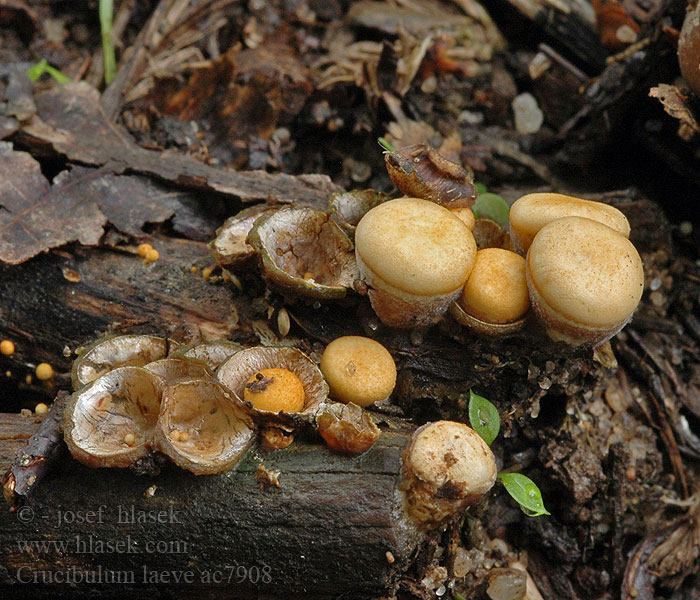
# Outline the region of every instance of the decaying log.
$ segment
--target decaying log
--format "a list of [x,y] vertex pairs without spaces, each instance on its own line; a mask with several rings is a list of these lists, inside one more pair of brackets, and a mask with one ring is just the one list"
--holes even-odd
[[[140,477],[126,470],[92,470],[67,458],[16,512],[0,509],[0,581],[4,598],[30,594],[34,597],[85,596],[98,590],[106,597],[140,597],[164,588],[189,595],[205,589],[221,598],[250,598],[259,593],[283,597],[323,598],[343,591],[355,599],[389,594],[422,538],[405,516],[395,491],[407,434],[386,431],[369,451],[357,457],[339,456],[318,443],[296,443],[287,450],[266,454],[252,449],[233,471],[221,476],[199,477],[170,466],[156,476]],[[261,466],[277,475],[280,487],[260,485],[258,473]],[[27,427],[19,415],[14,417],[18,430]]]
[[[25,375],[33,373],[33,366],[43,361],[51,363],[57,375],[51,384],[58,388],[69,388],[69,369],[74,356],[71,351],[109,331],[116,333],[144,332],[168,335],[182,341],[226,338],[237,324],[238,317],[229,287],[213,285],[190,271],[192,266],[205,267],[213,263],[205,244],[164,237],[150,241],[160,251],[160,259],[148,266],[131,248],[131,252],[112,248],[76,248],[70,252],[54,252],[17,266],[0,265],[0,338],[14,340],[16,351],[11,357],[0,357],[2,372],[10,370],[13,380],[23,382]],[[51,388],[39,387],[46,393],[52,393]]]

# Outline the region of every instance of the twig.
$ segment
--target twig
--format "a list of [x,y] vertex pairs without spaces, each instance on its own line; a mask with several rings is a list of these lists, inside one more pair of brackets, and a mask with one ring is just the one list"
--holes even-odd
[[59,391],[48,413],[37,430],[29,439],[25,447],[18,450],[15,460],[2,478],[2,485],[5,498],[13,508],[24,502],[34,488],[50,470],[52,466],[60,456],[64,447],[62,443],[63,438],[62,423],[63,411],[70,393],[66,391]]

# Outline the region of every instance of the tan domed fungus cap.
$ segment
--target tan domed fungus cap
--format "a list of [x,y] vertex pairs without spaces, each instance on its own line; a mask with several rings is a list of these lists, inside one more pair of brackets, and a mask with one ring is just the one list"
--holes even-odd
[[620,233],[625,237],[629,237],[630,227],[628,220],[622,212],[615,208],[606,204],[555,193],[532,193],[519,198],[511,207],[509,215],[511,236],[517,249],[525,253],[538,231],[545,225],[557,219],[572,216],[584,217],[605,224]]
[[516,253],[500,248],[486,248],[477,252],[475,264],[462,292],[460,304],[467,313],[483,321],[490,323],[508,323],[521,318],[529,309],[529,299],[525,271],[525,259]]
[[483,439],[472,429],[465,424],[451,421],[439,421],[423,426],[417,430],[404,453],[401,488],[404,492],[409,514],[416,520],[428,524],[438,523],[463,510],[468,506],[479,502],[495,483],[497,471],[493,454]]
[[393,390],[396,382],[397,372],[393,358],[383,345],[369,338],[358,336],[345,336],[333,340],[326,348],[321,359],[320,368],[330,388],[330,396],[335,400],[346,403],[353,403],[364,408],[388,397]]
[[644,286],[644,275],[642,261],[636,249],[628,239],[606,225],[583,217],[568,217],[551,222],[542,228],[535,237],[527,255],[526,268],[527,281],[532,304],[538,316],[544,323],[551,338],[574,345],[585,344],[598,345],[619,331],[631,317],[641,298]]
[[435,323],[458,295],[472,268],[476,257],[476,245],[472,233],[464,223],[447,209],[429,201],[413,198],[400,198],[383,203],[367,212],[358,225],[355,236],[356,256],[360,273],[368,286],[370,299],[375,312],[385,324],[395,327],[408,327]]

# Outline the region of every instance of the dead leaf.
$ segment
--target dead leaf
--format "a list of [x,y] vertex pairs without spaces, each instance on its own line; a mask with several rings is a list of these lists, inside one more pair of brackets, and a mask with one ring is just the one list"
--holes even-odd
[[0,231],[0,260],[12,264],[18,264],[43,251],[76,240],[87,245],[96,244],[101,236],[106,219],[94,199],[82,197],[75,192],[80,180],[71,181],[70,175],[58,176],[55,188],[51,189],[48,182],[41,172],[40,165],[27,153],[14,151],[11,144],[0,141]]
[[650,89],[649,96],[659,99],[667,113],[673,117],[680,120],[679,131],[678,133],[681,138],[688,141],[694,137],[700,130],[700,126],[687,102],[687,96],[683,95],[676,86],[662,83],[657,86]]
[[78,166],[59,174],[51,186],[42,173],[38,163],[27,153],[14,151],[11,144],[0,141],[0,242],[0,260],[10,264],[18,264],[44,251],[74,241],[87,245],[98,244],[104,232],[104,226],[108,221],[121,232],[137,237],[143,235],[143,227],[148,223],[158,223],[172,218],[175,230],[191,239],[203,241],[210,237],[221,219],[214,212],[198,210],[202,203],[191,193],[171,189],[144,176],[115,174],[107,167],[99,169]]
[[129,135],[108,120],[99,103],[99,93],[84,82],[58,86],[36,97],[37,114],[18,134],[27,145],[46,150],[47,145],[70,160],[90,165],[101,166],[113,163],[134,172],[149,175],[184,186],[232,195],[244,201],[267,200],[290,203],[303,200],[324,208],[329,194],[341,190],[327,176],[318,174],[295,176],[255,171],[238,172],[231,169],[203,164],[193,158],[167,151],[161,152],[146,150],[136,145]]

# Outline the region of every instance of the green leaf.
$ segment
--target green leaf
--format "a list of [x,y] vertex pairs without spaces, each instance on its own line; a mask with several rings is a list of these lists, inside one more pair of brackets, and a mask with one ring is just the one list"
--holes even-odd
[[29,77],[31,81],[36,82],[44,73],[48,73],[52,77],[60,84],[70,83],[71,79],[53,67],[49,65],[46,59],[42,59],[26,71],[27,76]]
[[386,150],[390,152],[394,152],[396,150],[395,149],[392,144],[391,144],[384,138],[379,136],[378,141],[379,145],[383,147]]
[[509,224],[509,206],[505,200],[499,195],[487,192],[477,196],[475,203],[472,208],[476,218],[487,218],[492,220],[499,224],[502,228],[507,228]]
[[454,591],[452,591],[452,595],[454,599],[455,600],[466,600],[466,599],[463,595],[458,592]]
[[487,188],[484,184],[480,183],[475,183],[476,190],[477,192],[477,196],[480,195],[484,194],[487,192]]
[[525,514],[532,517],[551,514],[545,508],[540,490],[534,482],[526,476],[519,473],[499,473],[498,478],[503,484],[506,490],[511,496],[518,503]]
[[470,389],[470,398],[468,410],[471,427],[480,435],[489,446],[494,441],[498,434],[500,429],[500,417],[497,409],[490,401],[483,397],[476,394]]

